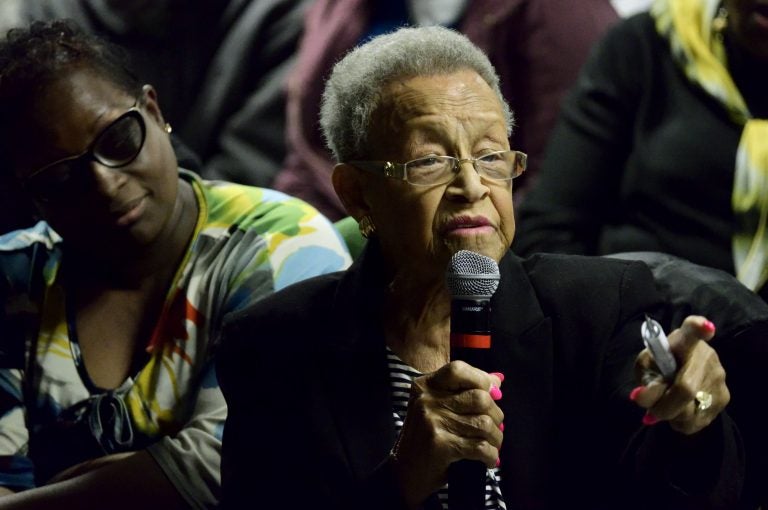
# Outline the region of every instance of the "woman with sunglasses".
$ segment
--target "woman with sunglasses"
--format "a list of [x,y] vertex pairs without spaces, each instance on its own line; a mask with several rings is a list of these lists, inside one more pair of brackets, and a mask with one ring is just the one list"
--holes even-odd
[[119,51],[61,21],[11,31],[0,45],[0,163],[6,180],[32,201],[42,220],[33,227],[0,236],[0,294],[4,307],[0,315],[0,488],[0,508],[210,508],[218,503],[220,437],[226,411],[212,362],[221,317],[302,278],[344,268],[350,259],[331,224],[307,204],[270,190],[200,180],[195,174],[179,169],[154,88],[139,83],[125,66]]

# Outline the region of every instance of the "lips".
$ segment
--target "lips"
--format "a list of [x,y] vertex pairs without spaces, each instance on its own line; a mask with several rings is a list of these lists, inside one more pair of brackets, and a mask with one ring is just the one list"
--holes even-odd
[[110,214],[114,219],[117,226],[123,227],[134,223],[141,217],[146,207],[146,195],[145,195],[110,209]]
[[486,218],[482,216],[461,216],[450,219],[443,228],[443,232],[446,233],[463,230],[480,228],[485,227],[492,227],[491,222]]

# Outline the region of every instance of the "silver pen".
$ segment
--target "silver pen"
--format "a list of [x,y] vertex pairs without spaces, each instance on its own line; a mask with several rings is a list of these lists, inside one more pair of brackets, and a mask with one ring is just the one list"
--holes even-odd
[[671,352],[668,340],[661,326],[658,322],[646,315],[645,320],[641,327],[641,334],[644,344],[649,350],[661,374],[665,380],[669,381],[673,380],[677,370],[677,364],[675,358]]

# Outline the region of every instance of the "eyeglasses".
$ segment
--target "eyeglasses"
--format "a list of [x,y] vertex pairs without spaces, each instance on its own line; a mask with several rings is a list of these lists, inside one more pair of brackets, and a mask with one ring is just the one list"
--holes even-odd
[[58,160],[37,170],[22,180],[23,187],[39,201],[48,202],[61,197],[70,196],[69,192],[74,191],[85,176],[85,172],[76,170],[92,160],[106,167],[115,169],[127,166],[136,159],[143,147],[146,136],[146,124],[138,106],[138,99],[132,107],[104,128],[83,153]]
[[398,163],[374,161],[350,161],[349,164],[364,170],[381,173],[390,178],[406,181],[411,184],[419,186],[431,186],[449,183],[458,175],[462,163],[471,162],[475,170],[481,177],[494,181],[509,181],[521,175],[525,170],[528,156],[520,151],[508,150],[488,153],[475,158],[461,159],[449,156],[432,156],[420,158],[403,163]]

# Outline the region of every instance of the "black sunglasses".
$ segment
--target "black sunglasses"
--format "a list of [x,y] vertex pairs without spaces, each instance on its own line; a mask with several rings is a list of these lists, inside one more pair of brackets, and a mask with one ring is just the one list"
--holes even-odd
[[86,172],[76,170],[93,160],[106,167],[115,169],[127,166],[136,159],[143,147],[146,136],[146,124],[137,104],[138,100],[131,108],[121,115],[102,130],[83,153],[58,160],[37,170],[22,180],[23,188],[39,201],[48,202],[64,196],[71,198],[70,194],[85,176]]

